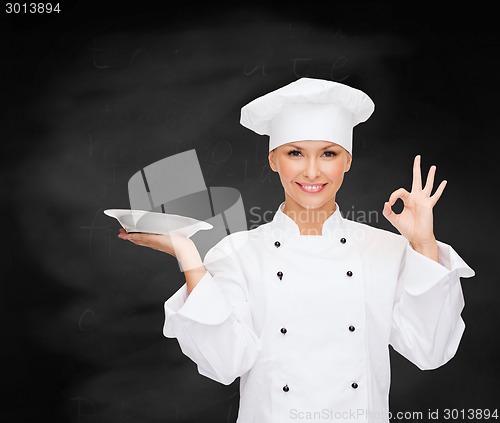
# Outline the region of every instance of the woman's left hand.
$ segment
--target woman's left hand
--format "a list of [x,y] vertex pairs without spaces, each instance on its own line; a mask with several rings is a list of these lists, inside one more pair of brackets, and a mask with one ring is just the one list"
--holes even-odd
[[[384,203],[383,214],[389,221],[410,243],[413,249],[422,253],[437,261],[437,245],[433,229],[433,208],[444,191],[446,184],[445,180],[441,182],[433,195],[431,195],[433,187],[436,166],[430,167],[425,185],[422,189],[421,164],[421,158],[418,154],[415,158],[413,168],[413,179],[411,192],[409,192],[402,187],[392,193],[388,201]],[[398,199],[402,200],[404,204],[403,211],[398,214],[393,211],[392,207]]]

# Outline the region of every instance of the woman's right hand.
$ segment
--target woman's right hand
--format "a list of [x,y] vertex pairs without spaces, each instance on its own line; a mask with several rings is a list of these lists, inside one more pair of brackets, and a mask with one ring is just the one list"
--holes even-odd
[[181,235],[175,234],[167,234],[163,235],[136,232],[128,233],[125,229],[120,228],[118,237],[123,240],[127,240],[139,246],[143,246],[163,252],[176,257],[180,256],[186,250],[190,249],[194,244],[191,239]]

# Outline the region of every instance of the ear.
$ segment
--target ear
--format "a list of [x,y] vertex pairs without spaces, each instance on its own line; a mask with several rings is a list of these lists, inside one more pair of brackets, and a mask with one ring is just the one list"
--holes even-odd
[[273,172],[277,172],[277,167],[276,162],[275,151],[274,149],[269,152],[268,157],[270,167]]
[[350,169],[352,161],[352,155],[350,153],[346,152],[346,157],[347,155],[345,166],[345,171],[343,172],[347,173]]

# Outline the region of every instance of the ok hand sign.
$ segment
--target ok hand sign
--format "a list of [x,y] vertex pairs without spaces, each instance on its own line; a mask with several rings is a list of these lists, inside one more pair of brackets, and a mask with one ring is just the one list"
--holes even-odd
[[[427,176],[426,184],[422,189],[421,164],[421,158],[419,154],[415,158],[413,168],[413,179],[411,193],[403,188],[399,188],[390,195],[389,199],[384,205],[383,214],[389,221],[410,243],[415,250],[438,262],[438,249],[433,230],[433,208],[444,191],[446,184],[445,180],[441,182],[433,195],[431,195],[433,187],[436,166],[431,166]],[[404,208],[402,212],[398,214],[393,211],[392,207],[399,198],[404,202]]]

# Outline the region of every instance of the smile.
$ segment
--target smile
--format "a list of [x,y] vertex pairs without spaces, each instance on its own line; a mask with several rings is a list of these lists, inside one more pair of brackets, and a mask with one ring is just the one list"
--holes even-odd
[[323,189],[326,185],[326,183],[324,184],[314,184],[316,185],[308,184],[303,184],[297,183],[297,184],[301,189],[302,191],[310,193],[317,193],[323,190]]

